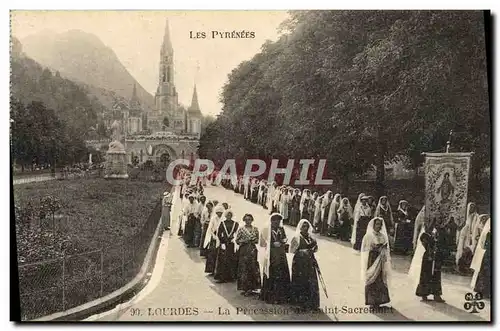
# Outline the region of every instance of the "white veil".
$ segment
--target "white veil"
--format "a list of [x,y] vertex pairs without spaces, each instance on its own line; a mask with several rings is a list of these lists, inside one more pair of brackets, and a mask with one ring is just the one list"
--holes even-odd
[[[271,244],[271,219],[275,216],[280,216],[282,215],[278,213],[274,213],[270,215],[269,219],[268,224],[266,227],[262,229],[259,242],[260,246],[265,248],[265,251],[262,264],[263,270],[263,274],[269,277],[270,258]],[[280,227],[281,226],[282,228],[283,224],[283,219],[281,219]]]
[[[208,226],[207,231],[203,245],[204,248],[208,248],[210,241],[212,238],[216,240],[216,247],[220,246],[219,245],[217,234],[217,231],[220,224],[224,218],[224,212],[225,214],[224,207],[221,206],[223,205],[219,205],[215,207],[214,206],[213,214],[211,218]],[[217,212],[222,212],[223,215],[220,217],[217,216]]]
[[354,207],[354,216],[353,214],[354,218],[355,218],[360,206],[361,206],[361,199],[364,195],[365,197],[365,193],[360,193],[358,196],[356,203]]
[[313,228],[311,223],[307,220],[305,219],[301,219],[298,224],[296,228],[295,233],[290,243],[290,253],[295,253],[300,244],[301,228],[305,222],[309,225],[308,231],[310,239],[311,237],[312,239],[312,232]]
[[308,189],[304,189],[301,195],[301,198],[299,208],[301,214],[302,214],[305,206],[304,207],[304,202],[306,198],[311,198],[311,197],[308,193],[311,191]]
[[335,194],[332,200],[329,210],[328,218],[327,222],[329,226],[333,226],[333,220],[337,218],[337,211],[340,205],[341,201],[340,200],[341,196],[338,192],[337,194]]
[[[339,216],[341,212],[345,209],[346,209],[348,213],[350,218],[352,219],[354,218],[353,209],[347,197],[344,197],[341,201],[337,211],[336,211],[338,215]],[[347,205],[345,208],[344,205],[344,201],[347,201]]]
[[171,215],[172,223],[171,225],[173,229],[174,223],[174,221],[177,225],[179,221],[179,216],[181,213],[182,209],[182,205],[179,194],[180,194],[181,187],[178,184],[175,188],[173,194]]
[[[381,214],[381,210],[388,211],[389,213],[390,221],[390,224],[394,224],[393,214],[392,211],[389,200],[387,196],[381,196],[379,199],[378,203],[375,210],[374,217],[381,217],[380,214]],[[384,207],[382,204],[382,199],[386,198],[387,203],[386,205],[387,209],[384,209]],[[385,221],[389,221],[389,220],[383,220]]]
[[416,248],[412,260],[408,274],[414,290],[416,289],[420,281],[420,276],[422,264],[423,256],[425,252],[425,249],[420,239],[421,235],[425,232],[425,223],[421,228],[419,235],[417,237],[416,244]]
[[462,256],[465,248],[468,247],[472,249],[473,242],[472,238],[473,234],[473,226],[475,223],[476,217],[478,216],[477,213],[470,214],[470,210],[473,203],[469,203],[467,207],[466,221],[464,225],[460,231],[458,231],[456,251],[455,259],[455,263],[458,265],[459,260]]
[[424,225],[425,217],[425,205],[424,205],[418,214],[415,219],[414,229],[413,242],[413,248],[415,252],[417,245],[417,241],[419,237],[420,232]]
[[[361,199],[367,196],[363,193],[361,193],[358,197],[354,210],[354,220],[352,228],[351,240],[351,244],[354,245],[356,241],[357,228],[358,216],[361,206]],[[385,222],[384,225],[385,227]]]
[[482,232],[482,228],[484,227],[481,221],[482,219],[487,218],[488,218],[488,214],[482,214],[477,217],[477,220],[473,226],[472,231],[472,241],[474,249],[477,245],[477,242]]
[[[389,287],[389,283],[391,270],[391,260],[389,246],[389,240],[384,220],[379,217],[374,217],[369,223],[367,227],[367,231],[362,241],[361,250],[361,280],[363,285],[369,285],[375,280],[379,272],[383,272],[383,280],[387,287]],[[373,243],[385,243],[388,245],[383,249],[385,253],[381,253],[369,268],[368,265],[369,254]],[[375,235],[374,224],[378,219],[383,223],[380,232],[381,236],[376,234]]]
[[471,287],[474,288],[476,283],[479,272],[484,255],[486,251],[482,246],[483,246],[486,240],[486,236],[491,229],[491,217],[486,222],[481,233],[481,235],[476,247],[470,268],[474,270],[474,272],[471,283]]

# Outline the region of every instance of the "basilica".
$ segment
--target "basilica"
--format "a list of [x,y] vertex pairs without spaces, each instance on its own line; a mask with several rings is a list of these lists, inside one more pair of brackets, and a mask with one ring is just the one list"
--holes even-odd
[[197,136],[198,138],[201,133],[201,123],[202,115],[198,101],[196,86],[194,84],[191,104],[187,109],[178,102],[178,95],[174,81],[174,51],[171,42],[168,22],[167,20],[163,41],[160,52],[160,59],[158,79],[158,86],[155,95],[155,102],[154,109],[147,111],[143,111],[136,93],[136,86],[134,85],[132,96],[127,106],[124,102],[116,102],[113,110],[122,114],[124,133],[128,136],[147,132],[152,135],[180,135]]

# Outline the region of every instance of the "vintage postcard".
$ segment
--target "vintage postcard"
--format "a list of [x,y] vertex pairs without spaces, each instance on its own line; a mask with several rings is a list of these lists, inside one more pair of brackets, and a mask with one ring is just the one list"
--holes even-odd
[[12,261],[18,265],[11,278],[11,319],[19,321],[171,322],[202,321],[421,322],[488,322],[492,321],[491,196],[491,133],[490,104],[491,20],[489,11],[353,11],[349,10],[279,11],[12,11],[11,16],[10,136],[12,172]]

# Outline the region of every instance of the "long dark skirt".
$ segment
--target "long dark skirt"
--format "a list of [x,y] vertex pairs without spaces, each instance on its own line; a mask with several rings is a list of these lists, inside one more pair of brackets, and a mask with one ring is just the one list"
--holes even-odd
[[412,223],[397,223],[395,233],[394,252],[402,253],[405,254],[412,249],[413,245],[413,234],[414,228]]
[[239,253],[237,279],[237,289],[243,291],[248,291],[260,289],[261,285],[261,279],[260,272],[259,263],[257,259],[258,250],[254,244],[245,244],[239,247]]
[[328,223],[329,211],[331,203],[326,206],[326,207],[324,215],[322,221],[321,219],[321,224],[320,233],[324,235],[328,233],[329,227]]
[[205,267],[205,273],[209,273],[212,274],[215,272],[216,263],[217,259],[217,254],[216,241],[213,239],[211,239],[210,243],[206,251],[206,258],[207,256]]
[[[389,292],[387,287],[383,280],[382,269],[378,275],[375,281],[371,284],[365,286],[365,305],[375,306],[391,302],[390,301]],[[372,265],[377,258],[379,253],[375,251],[370,251],[368,259],[368,268]]]
[[202,226],[200,220],[200,218],[196,218],[195,221],[194,225],[194,229],[193,234],[194,232],[193,246],[195,247],[199,247],[200,245],[200,241],[202,234]]
[[251,202],[256,203],[257,203],[258,197],[258,190],[256,189],[254,189],[251,194]]
[[237,266],[238,261],[236,253],[234,251],[234,243],[225,244],[227,249],[223,250],[220,245],[217,251],[217,258],[214,278],[220,281],[229,282],[234,281],[237,277]]
[[291,207],[290,216],[290,225],[295,226],[297,226],[299,221],[300,221],[300,212],[297,208],[293,207]]
[[310,215],[308,211],[304,210],[303,212],[302,210],[301,219],[305,219],[311,222],[310,217]]
[[208,223],[204,223],[202,227],[202,230],[200,242],[200,256],[202,256],[206,257],[207,255],[208,247],[206,250],[203,246],[205,239],[208,227]]
[[473,254],[469,247],[465,247],[463,251],[462,255],[458,261],[458,268],[459,272],[463,273],[467,273],[470,269],[471,264],[473,256]]
[[315,309],[319,307],[320,303],[319,288],[317,272],[310,254],[298,251],[294,256],[292,266],[292,277],[291,286],[292,296],[291,294],[292,303],[299,305],[304,308],[309,309]]
[[370,217],[365,216],[361,216],[357,222],[356,233],[355,243],[353,247],[354,249],[359,251],[361,248],[362,240],[364,236],[366,233],[367,227],[370,220]]
[[477,278],[476,284],[474,288],[474,291],[482,294],[484,298],[491,298],[491,280],[490,257],[490,250],[488,247],[485,252]]
[[188,246],[193,246],[194,242],[194,234],[196,222],[196,217],[193,215],[189,215],[186,222],[184,230],[183,238],[185,242]]
[[432,267],[433,263],[432,259],[429,259],[429,253],[425,252],[422,261],[422,263],[419,284],[416,290],[416,295],[421,297],[431,295],[442,295],[441,276],[441,266],[442,264],[441,259],[436,259],[434,266],[434,275],[432,272]]
[[264,274],[260,298],[268,303],[280,304],[284,303],[288,303],[291,292],[290,274],[285,251],[282,246],[281,248],[271,248],[269,269],[270,277],[265,276]]
[[345,241],[349,241],[352,233],[352,227],[351,220],[347,220],[343,222],[342,223],[338,222],[337,235],[340,240]]

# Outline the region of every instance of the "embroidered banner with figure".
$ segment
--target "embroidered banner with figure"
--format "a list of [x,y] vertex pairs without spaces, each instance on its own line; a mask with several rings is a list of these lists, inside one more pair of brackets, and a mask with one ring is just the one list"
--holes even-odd
[[458,227],[465,223],[467,199],[469,175],[471,153],[425,153],[425,193],[426,197],[425,204],[426,221],[434,221],[438,224],[448,223],[448,221],[453,221]]

